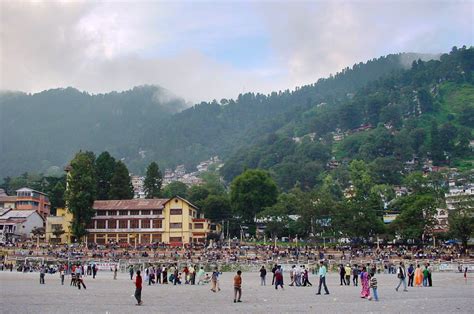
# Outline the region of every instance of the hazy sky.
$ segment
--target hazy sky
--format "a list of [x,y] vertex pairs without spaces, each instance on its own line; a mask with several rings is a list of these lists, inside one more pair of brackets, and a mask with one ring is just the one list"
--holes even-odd
[[40,1],[26,2],[2,0],[0,6],[0,89],[18,90],[35,92],[51,88],[71,86],[94,93],[128,89],[141,84],[158,84],[193,102],[223,98],[232,98],[245,91],[268,92],[308,84],[355,63],[390,53],[405,52],[448,52],[452,46],[474,45],[474,1],[214,1],[110,1],[106,2],[86,1]]

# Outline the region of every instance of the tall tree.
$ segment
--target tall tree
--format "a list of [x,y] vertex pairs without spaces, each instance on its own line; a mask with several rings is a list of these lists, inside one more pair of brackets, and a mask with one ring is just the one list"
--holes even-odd
[[71,231],[78,241],[82,241],[82,239],[87,233],[86,227],[90,222],[95,213],[92,206],[96,196],[96,179],[93,154],[84,152],[78,152],[70,163],[71,169],[69,172],[67,179],[67,183],[68,187],[65,194],[67,207],[74,217],[71,224]]
[[151,162],[149,166],[147,167],[146,176],[144,182],[144,189],[146,194],[146,198],[150,199],[159,197],[161,192],[162,180],[162,175],[158,165],[156,162]]
[[462,196],[457,198],[455,205],[455,209],[450,212],[448,217],[449,227],[449,231],[450,235],[457,239],[461,241],[464,252],[467,248],[468,242],[471,237],[474,233],[474,199],[471,197]]
[[97,200],[108,200],[110,192],[111,184],[111,180],[113,176],[115,169],[116,162],[114,158],[106,151],[100,154],[96,160],[95,166],[96,170],[97,178]]
[[210,219],[212,221],[219,221],[230,218],[232,213],[231,212],[231,207],[230,202],[227,196],[221,195],[209,195],[205,200],[201,202],[203,211],[206,218]]
[[115,199],[119,200],[124,199],[133,199],[134,193],[129,172],[125,164],[121,161],[117,161],[115,167],[114,173],[112,177],[110,182],[110,186],[109,199]]
[[433,120],[431,125],[430,134],[431,135],[430,144],[431,157],[435,165],[438,165],[444,162],[445,160],[443,153],[442,145],[437,122]]
[[252,170],[247,170],[232,181],[231,186],[231,191],[230,195],[231,199],[231,203],[237,215],[239,215],[245,222],[253,224],[253,220],[256,215],[266,207],[272,206],[277,200],[278,193],[276,184],[267,172],[259,169],[254,169]]
[[168,198],[170,198],[176,196],[185,197],[187,196],[188,188],[185,184],[179,181],[175,181],[168,184],[163,190],[163,194],[162,192],[163,197]]

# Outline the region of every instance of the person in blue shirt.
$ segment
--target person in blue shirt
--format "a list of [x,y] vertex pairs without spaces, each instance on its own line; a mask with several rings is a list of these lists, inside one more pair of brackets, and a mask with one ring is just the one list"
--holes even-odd
[[321,293],[321,288],[323,284],[325,291],[326,296],[327,295],[329,295],[329,291],[326,285],[326,275],[327,271],[326,267],[323,262],[324,261],[320,261],[319,276],[319,286],[317,295],[320,295]]

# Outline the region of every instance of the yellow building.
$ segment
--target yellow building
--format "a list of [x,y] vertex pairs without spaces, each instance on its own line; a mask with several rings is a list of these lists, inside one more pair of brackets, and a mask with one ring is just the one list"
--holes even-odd
[[154,243],[162,243],[174,245],[180,245],[200,242],[204,242],[211,231],[210,221],[202,216],[198,218],[197,207],[181,197],[177,196],[169,199],[143,199],[95,201],[93,207],[97,213],[87,228],[88,234],[87,241],[102,244],[114,242],[126,245],[148,245]]
[[[71,242],[72,236],[71,232],[70,227],[73,217],[71,213],[67,209],[63,208],[57,208],[56,212],[56,216],[48,216],[46,220],[46,227],[45,234],[47,242],[60,243],[65,243],[70,244]],[[58,228],[64,230],[64,232],[59,238],[54,235],[54,230]]]

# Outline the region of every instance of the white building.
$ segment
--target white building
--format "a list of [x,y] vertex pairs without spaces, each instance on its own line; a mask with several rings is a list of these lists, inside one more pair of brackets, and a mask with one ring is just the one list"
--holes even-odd
[[13,241],[20,238],[25,238],[30,237],[32,230],[36,228],[42,228],[44,224],[44,220],[38,212],[34,210],[24,210],[4,209],[0,209],[0,242]]

